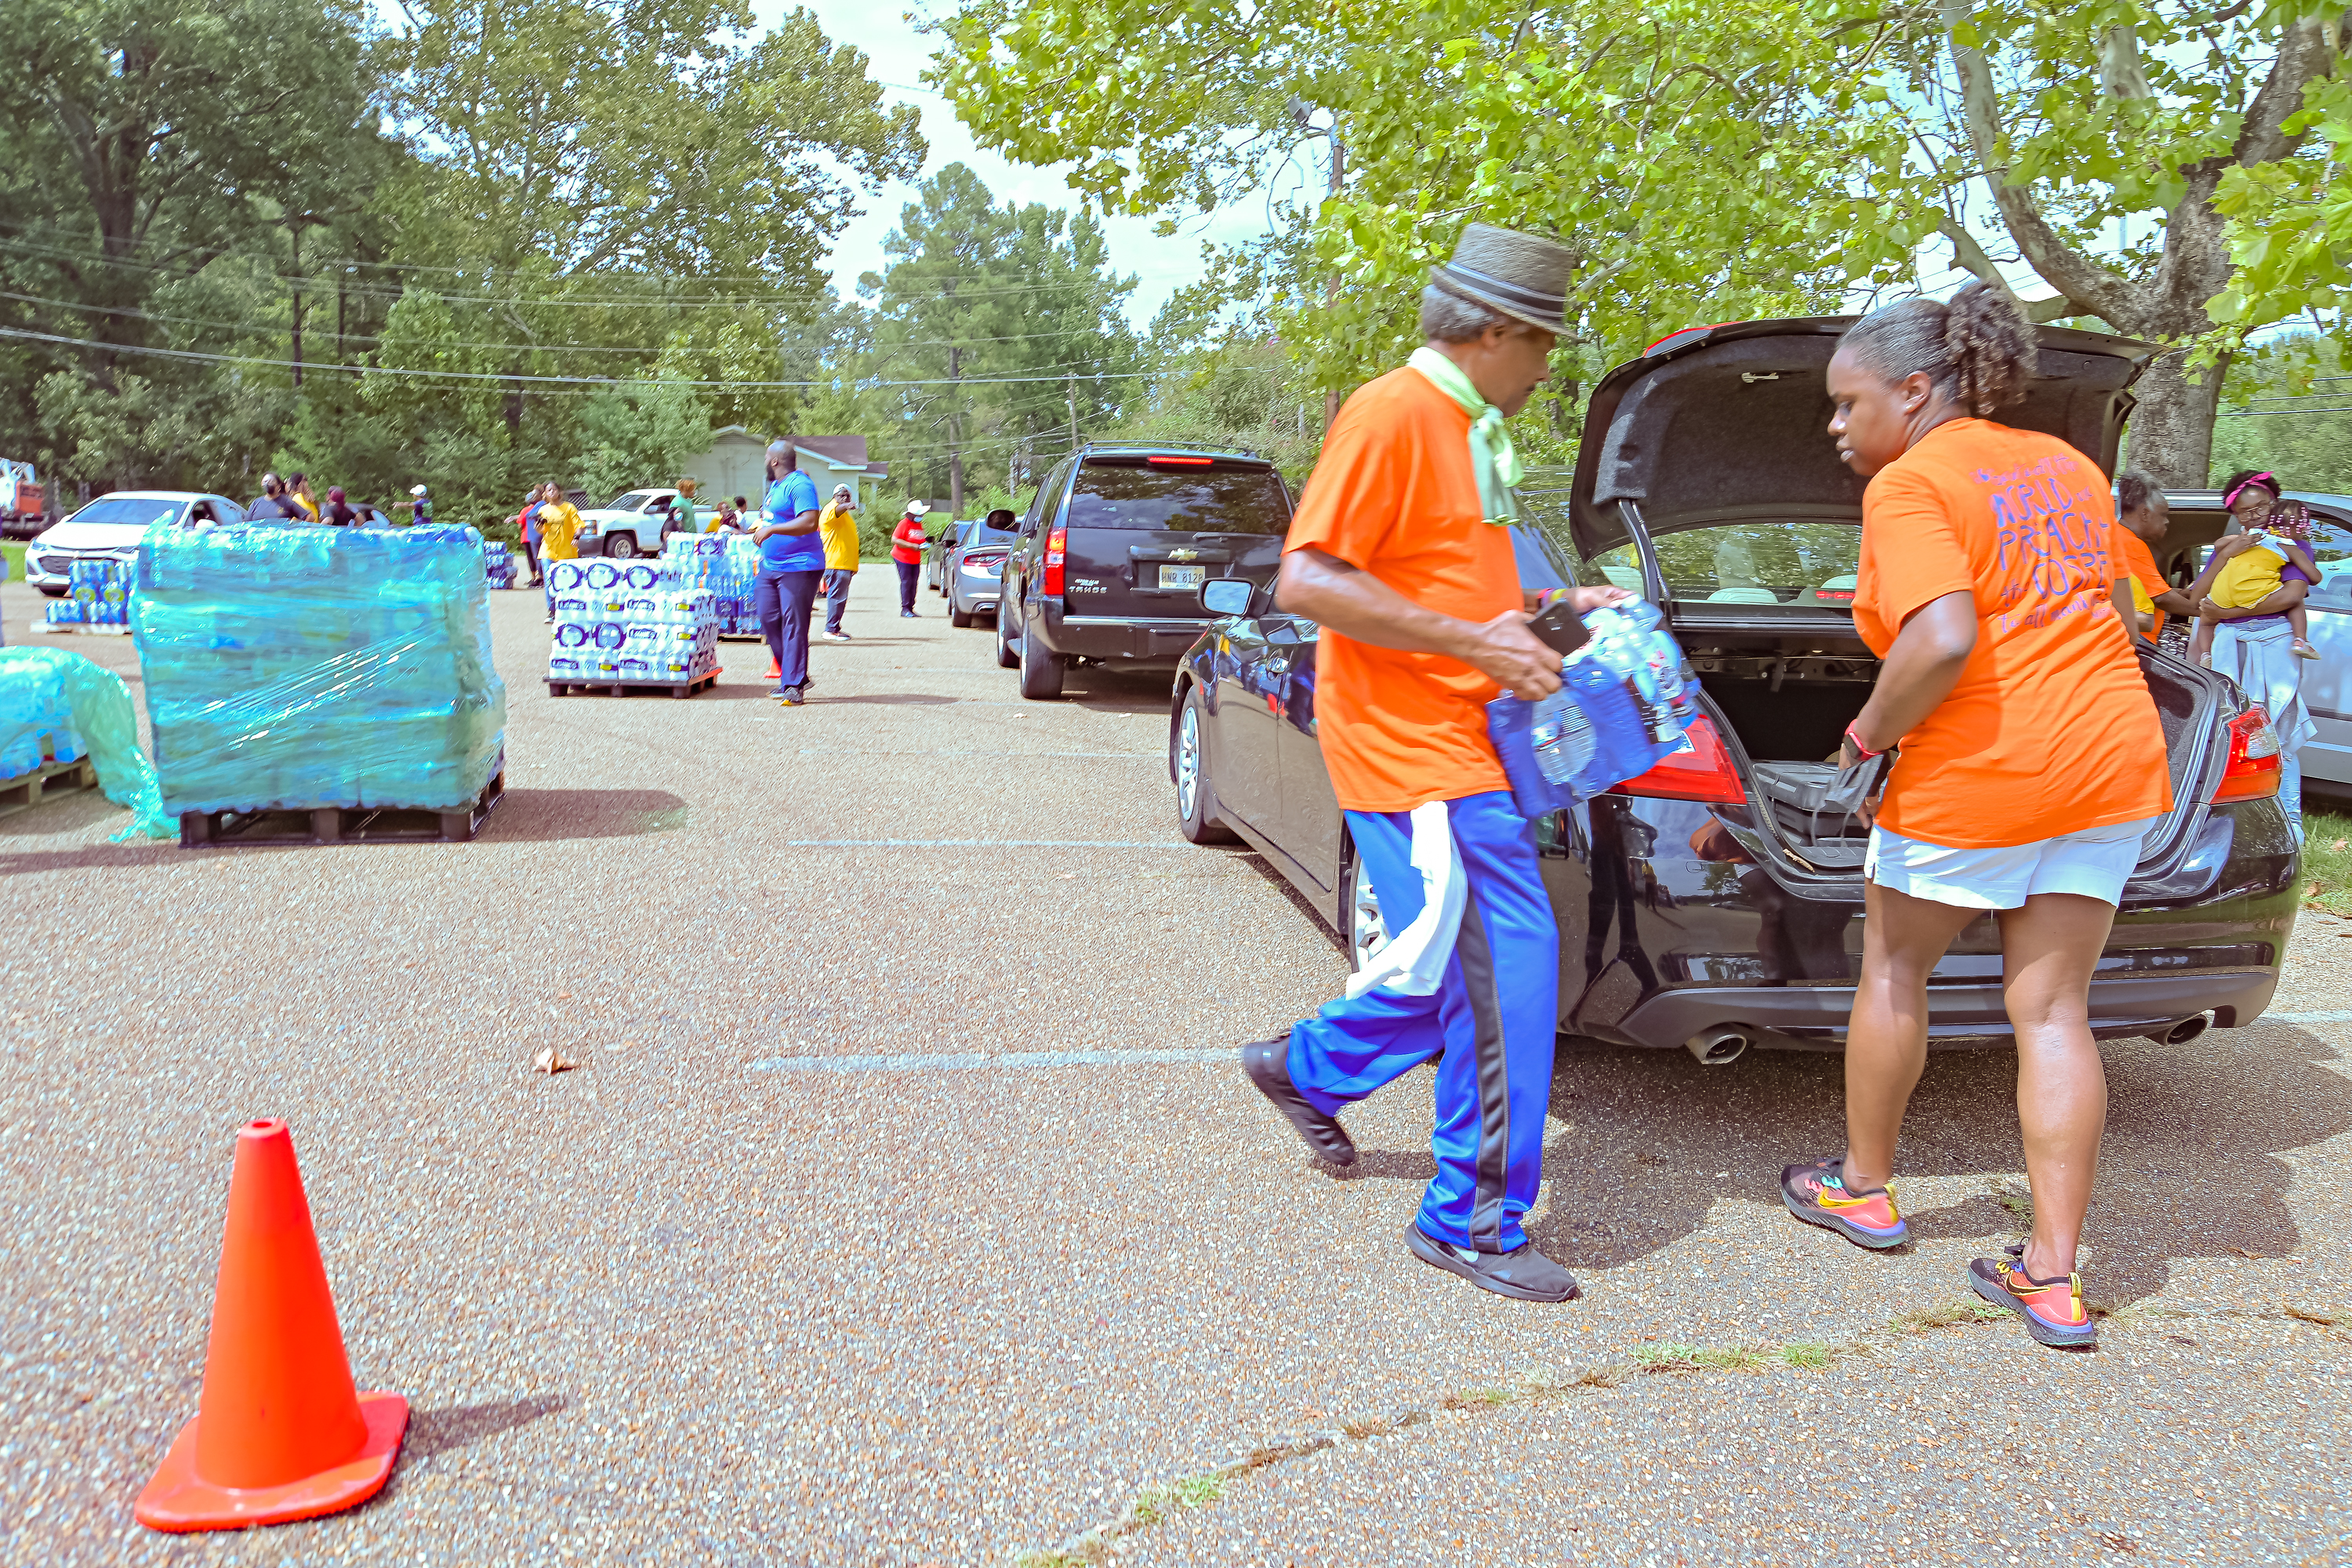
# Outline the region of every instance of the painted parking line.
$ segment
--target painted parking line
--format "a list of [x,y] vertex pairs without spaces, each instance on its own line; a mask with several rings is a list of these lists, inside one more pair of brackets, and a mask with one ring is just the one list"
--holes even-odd
[[1001,750],[961,749],[887,750],[881,751],[861,749],[802,747],[798,754],[835,757],[908,757],[930,756],[1059,759],[1135,759],[1165,762],[1164,752],[1029,752]]
[[2291,1012],[2265,1013],[2258,1022],[2283,1022],[2301,1024],[2352,1022],[2352,1011],[2333,1011]]
[[904,1054],[893,1055],[796,1057],[760,1059],[747,1065],[754,1071],[859,1073],[866,1072],[966,1070],[988,1068],[1022,1069],[1080,1066],[1168,1064],[1240,1060],[1237,1049],[1225,1047],[1144,1050],[1091,1050],[1016,1053]]

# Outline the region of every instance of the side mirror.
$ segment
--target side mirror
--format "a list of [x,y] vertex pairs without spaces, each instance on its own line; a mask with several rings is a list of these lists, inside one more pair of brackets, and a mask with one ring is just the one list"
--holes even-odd
[[1198,590],[1198,600],[1202,609],[1213,615],[1222,616],[1244,616],[1250,614],[1257,593],[1256,585],[1244,579],[1221,578],[1205,581]]

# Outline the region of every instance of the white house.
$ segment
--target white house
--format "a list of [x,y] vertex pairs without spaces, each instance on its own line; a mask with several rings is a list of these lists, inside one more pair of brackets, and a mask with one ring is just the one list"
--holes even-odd
[[[683,464],[683,471],[698,480],[698,494],[707,501],[740,495],[756,508],[765,489],[765,452],[771,438],[759,437],[740,425],[714,430],[710,449]],[[862,436],[793,436],[799,470],[811,475],[821,497],[828,497],[836,484],[849,483],[862,510],[869,513],[879,503],[888,465],[868,461],[866,438]]]

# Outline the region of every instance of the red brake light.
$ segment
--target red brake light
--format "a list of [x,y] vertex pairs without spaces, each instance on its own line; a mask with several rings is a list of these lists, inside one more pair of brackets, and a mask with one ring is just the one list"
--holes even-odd
[[1147,463],[1153,465],[1200,466],[1211,466],[1215,460],[1207,457],[1163,455],[1156,455],[1147,458]]
[[1852,602],[1855,597],[1856,590],[1818,589],[1813,592],[1816,599],[1823,601]]
[[1056,524],[1049,531],[1046,541],[1040,593],[1045,596],[1053,597],[1064,595],[1066,551],[1066,526]]
[[2255,703],[2229,722],[2227,729],[2231,742],[2224,772],[2212,797],[2215,804],[2275,795],[2281,781],[2280,743],[2263,707]]
[[1610,794],[1730,805],[1746,804],[1748,794],[1723,741],[1708,718],[1696,717],[1685,731],[1689,748],[1668,754],[1643,774],[1613,786]]

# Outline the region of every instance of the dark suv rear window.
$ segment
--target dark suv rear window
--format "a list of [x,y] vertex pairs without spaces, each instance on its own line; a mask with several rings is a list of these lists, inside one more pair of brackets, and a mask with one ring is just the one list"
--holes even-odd
[[1277,475],[1272,468],[1255,464],[1157,465],[1140,458],[1089,459],[1079,469],[1069,502],[1066,522],[1073,528],[1279,535],[1286,532],[1291,510]]

